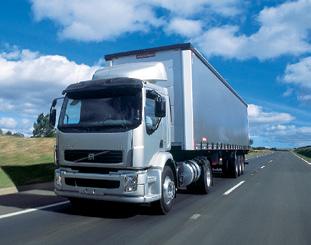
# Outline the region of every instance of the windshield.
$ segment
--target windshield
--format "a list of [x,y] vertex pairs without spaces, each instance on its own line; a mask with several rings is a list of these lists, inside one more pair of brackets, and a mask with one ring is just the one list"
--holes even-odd
[[105,94],[104,92],[96,95],[97,96],[88,96],[84,94],[75,94],[75,96],[70,96],[70,94],[66,96],[60,117],[59,129],[65,131],[73,131],[77,130],[82,131],[108,131],[112,132],[119,131],[125,131],[137,127],[141,121],[141,106],[142,102],[141,97],[141,91],[136,90],[135,92],[123,91],[123,93],[112,93]]

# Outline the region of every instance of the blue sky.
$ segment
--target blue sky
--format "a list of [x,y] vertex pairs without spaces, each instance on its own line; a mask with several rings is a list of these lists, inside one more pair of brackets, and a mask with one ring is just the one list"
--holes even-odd
[[189,1],[185,0],[111,0],[74,0],[70,1],[62,0],[6,0],[1,2],[0,18],[0,127],[4,130],[18,131],[30,136],[33,123],[39,113],[48,111],[52,98],[57,97],[66,85],[81,80],[90,79],[93,72],[99,67],[104,65],[103,56],[110,53],[184,42],[190,42],[204,54],[210,62],[249,104],[250,135],[254,139],[255,145],[285,147],[311,145],[311,0],[286,1],[196,0]]

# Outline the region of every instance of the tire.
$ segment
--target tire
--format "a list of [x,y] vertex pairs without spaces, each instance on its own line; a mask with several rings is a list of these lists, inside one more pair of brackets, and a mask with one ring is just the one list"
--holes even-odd
[[243,175],[245,170],[245,159],[244,155],[241,155],[241,175]]
[[187,190],[188,190],[195,193],[202,194],[208,194],[213,184],[213,178],[212,171],[210,163],[207,159],[203,158],[195,159],[197,161],[198,161],[201,167],[201,174],[198,180],[188,186],[187,185]]
[[171,209],[173,205],[176,193],[176,191],[175,178],[172,170],[171,167],[170,167],[166,165],[163,170],[162,175],[162,191],[161,198],[160,200],[153,203],[152,202],[152,207],[155,212],[163,215],[168,213]]
[[229,165],[229,161],[230,160],[227,159],[223,160],[222,171],[223,178],[224,177],[228,177],[230,176]]
[[233,178],[237,178],[239,173],[239,165],[238,158],[235,154],[234,157],[230,158],[229,163],[230,176]]
[[240,155],[237,156],[238,168],[238,176],[242,175],[242,159]]

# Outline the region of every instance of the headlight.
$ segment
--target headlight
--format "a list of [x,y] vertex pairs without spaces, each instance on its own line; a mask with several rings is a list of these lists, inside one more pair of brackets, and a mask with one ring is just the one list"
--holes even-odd
[[60,188],[61,188],[62,184],[62,181],[61,172],[57,170],[55,171],[54,184],[55,182],[55,187]]
[[135,176],[125,176],[124,179],[124,191],[127,192],[132,192],[137,190],[137,175],[133,175]]

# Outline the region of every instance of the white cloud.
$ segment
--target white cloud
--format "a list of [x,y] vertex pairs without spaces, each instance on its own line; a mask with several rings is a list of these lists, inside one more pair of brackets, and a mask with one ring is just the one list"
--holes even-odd
[[294,90],[293,88],[288,88],[282,95],[285,97],[291,96],[293,94]]
[[29,50],[21,50],[15,54],[14,60],[7,59],[7,53],[1,54],[0,52],[0,86],[9,86],[11,87],[17,84],[22,87],[38,85],[40,86],[44,84],[46,85],[55,86],[67,84],[70,82],[82,79],[89,79],[95,69],[83,64],[77,64],[73,61],[69,61],[66,57],[57,55],[40,55],[36,52],[33,52]]
[[292,115],[288,113],[272,112],[265,112],[262,107],[257,105],[252,104],[248,104],[248,115],[250,123],[257,124],[265,124],[274,123],[272,124],[281,123],[285,123],[293,121],[295,119]]
[[[311,51],[309,31],[311,30],[311,0],[290,1],[271,7],[266,7],[257,14],[256,18],[259,28],[254,33],[247,35],[241,33],[238,24],[239,20],[232,21],[234,17],[242,13],[245,2],[238,0],[190,0],[116,0],[112,1],[98,0],[91,0],[87,1],[79,0],[68,1],[64,0],[31,0],[33,12],[36,20],[40,21],[46,19],[52,20],[58,24],[60,37],[70,39],[86,41],[98,41],[115,39],[127,33],[146,32],[154,28],[160,28],[169,33],[174,33],[188,38],[205,51],[206,55],[240,59],[257,58],[263,60],[278,57],[282,55],[299,55]],[[194,20],[200,15],[200,21]]]
[[243,51],[248,42],[248,38],[243,35],[235,35],[238,31],[238,26],[224,26],[218,27],[211,28],[202,35],[197,38],[193,40],[197,45],[203,49],[208,56],[224,56],[230,58],[238,58],[240,53]]
[[[298,127],[294,125],[285,125],[277,124],[279,125],[272,126],[267,129],[267,131],[273,132],[276,135],[291,135],[296,134],[298,133],[311,135],[311,127]],[[310,139],[311,141],[311,136]]]
[[[12,113],[12,109],[20,117],[24,117],[23,121],[19,122],[19,127],[23,126],[23,129],[31,127],[32,123],[39,113],[48,111],[52,98],[61,96],[61,91],[68,85],[83,80],[90,80],[94,72],[98,67],[94,66],[90,66],[83,64],[78,64],[73,61],[68,60],[66,57],[58,55],[43,55],[26,49],[22,50],[15,48],[10,52],[4,52],[0,53],[0,89],[1,93],[0,104],[0,111],[6,111]],[[13,121],[6,118],[2,123],[2,127],[11,129],[17,126]]]
[[8,117],[3,117],[1,118],[0,119],[0,128],[5,128],[14,129],[17,125],[17,123],[15,119]]
[[311,57],[307,57],[302,59],[297,63],[287,65],[286,68],[284,78],[283,77],[284,82],[298,85],[302,87],[309,88],[311,89]]
[[39,21],[45,19],[49,19],[61,25],[60,37],[85,41],[98,41],[116,38],[125,33],[129,33],[139,31],[146,31],[152,26],[158,26],[161,21],[156,18],[151,6],[139,0],[116,0],[112,1],[94,0],[85,1],[81,0],[65,1],[67,0],[51,0],[47,1],[43,0],[32,0],[32,7],[35,18]]
[[4,99],[0,98],[0,112],[11,111],[14,107],[14,105],[10,102],[9,102]]
[[230,17],[239,14],[242,10],[238,7],[242,4],[240,0],[221,0],[223,1],[215,0],[190,0],[192,1],[186,0],[151,0],[150,2],[156,6],[164,8],[170,11],[176,15],[186,16],[190,16],[201,12],[205,12],[218,14],[224,16]]
[[280,80],[284,83],[289,84],[295,87],[296,91],[297,98],[300,102],[304,103],[308,103],[311,102],[311,56],[302,59],[298,62],[293,64],[288,64],[286,67],[284,74]]
[[[241,4],[241,0],[225,0],[221,1],[217,0],[152,0],[148,1],[140,0],[116,0],[112,1],[98,0],[91,0],[87,1],[81,0],[74,0],[70,1],[64,0],[31,0],[32,4],[32,10],[37,21],[48,19],[57,23],[60,27],[59,34],[61,38],[72,39],[86,41],[95,41],[110,40],[122,36],[123,34],[137,32],[145,32],[152,28],[156,28],[160,27],[165,29],[166,22],[171,22],[171,18],[189,17],[198,13],[208,13],[208,16],[217,15],[228,17],[234,16],[241,12],[239,7]],[[157,11],[157,9],[167,10],[170,14],[160,15]],[[177,28],[182,35],[189,34],[190,30],[181,30],[178,26]],[[186,27],[185,28],[189,27],[189,21]],[[199,28],[197,24],[195,28]]]
[[311,127],[309,126],[298,127],[295,125],[276,125],[269,127],[263,131],[263,135],[271,142],[277,142],[287,144],[291,144],[291,145],[296,147],[297,146],[310,145],[311,143]]
[[223,56],[229,58],[246,59],[255,57],[262,60],[276,57],[287,54],[292,55],[298,55],[311,51],[311,46],[308,40],[311,27],[311,0],[298,0],[300,1],[286,2],[275,7],[265,8],[261,11],[257,17],[259,27],[258,31],[248,36],[240,33],[238,26],[226,25],[227,26],[214,27],[208,30],[200,37],[194,38],[194,42],[198,44],[201,48],[205,50],[208,55]]
[[202,25],[201,21],[196,20],[192,20],[179,18],[175,18],[171,20],[166,29],[167,34],[168,33],[172,33],[181,35],[189,38],[195,35],[197,35],[201,33],[202,29]]
[[302,145],[307,145],[311,143],[311,128],[310,123],[305,126],[298,126],[294,124],[294,118],[291,114],[279,112],[272,111],[268,111],[261,106],[250,104],[248,108],[248,112],[250,132],[250,136],[254,141],[255,146],[261,144],[271,146],[290,146],[294,147]]
[[300,101],[305,102],[311,102],[311,92],[310,90],[310,94],[303,95],[299,95],[298,98]]

